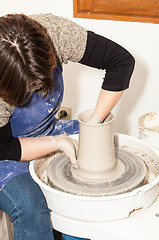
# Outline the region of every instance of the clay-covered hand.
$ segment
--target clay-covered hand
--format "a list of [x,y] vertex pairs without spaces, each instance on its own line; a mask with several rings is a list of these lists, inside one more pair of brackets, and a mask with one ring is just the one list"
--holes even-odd
[[91,117],[86,123],[89,124],[97,124],[101,123],[101,121],[99,115],[95,113],[93,113]]
[[66,135],[58,135],[51,137],[56,143],[57,145],[57,150],[59,150],[63,152],[70,160],[72,164],[75,168],[78,168],[76,157],[77,155],[78,146],[78,142],[70,137],[69,137]]

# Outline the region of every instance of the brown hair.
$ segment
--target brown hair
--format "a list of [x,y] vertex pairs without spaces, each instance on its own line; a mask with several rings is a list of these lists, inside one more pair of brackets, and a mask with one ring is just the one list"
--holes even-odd
[[27,100],[26,95],[28,91],[28,85],[37,80],[40,81],[46,92],[47,95],[53,87],[53,83],[52,76],[53,72],[56,67],[56,59],[51,42],[45,28],[35,21],[22,14],[12,14],[0,18],[0,96],[3,100],[11,105],[20,105],[24,104]]

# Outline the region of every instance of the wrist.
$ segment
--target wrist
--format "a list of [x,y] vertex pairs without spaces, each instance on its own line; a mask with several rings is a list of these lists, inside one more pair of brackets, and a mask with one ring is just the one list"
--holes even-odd
[[59,148],[58,143],[58,141],[56,139],[56,135],[55,137],[51,136],[48,137],[51,139],[51,140],[53,144],[53,146],[56,152]]

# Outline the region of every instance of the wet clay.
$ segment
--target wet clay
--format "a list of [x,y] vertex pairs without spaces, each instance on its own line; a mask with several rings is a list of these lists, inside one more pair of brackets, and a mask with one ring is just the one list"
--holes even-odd
[[113,116],[111,112],[103,124],[88,124],[87,122],[90,118],[92,114],[92,111],[84,111],[79,116],[79,148],[77,162],[78,160],[78,169],[73,168],[68,158],[64,155],[57,157],[50,165],[48,171],[48,180],[50,185],[55,188],[64,191],[81,195],[98,196],[118,194],[125,192],[127,192],[144,184],[146,180],[147,168],[144,162],[138,157],[124,151],[115,150],[114,146],[112,130]]
[[97,181],[101,181],[111,175],[114,170],[118,176],[118,172],[124,172],[123,166],[121,165],[117,167],[117,161],[114,150],[113,140],[112,133],[112,128],[113,116],[111,113],[102,124],[87,124],[88,119],[90,119],[92,112],[90,109],[89,111],[85,111],[80,114],[78,119],[79,121],[79,148],[77,162],[78,160],[78,169],[72,168],[72,173],[74,177],[81,180],[90,181],[90,180],[95,182]]

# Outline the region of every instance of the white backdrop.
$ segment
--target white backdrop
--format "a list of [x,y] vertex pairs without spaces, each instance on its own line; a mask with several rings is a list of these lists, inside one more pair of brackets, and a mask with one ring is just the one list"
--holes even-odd
[[[130,87],[125,93],[122,98],[113,111],[115,117],[114,122],[114,131],[131,135],[138,136],[138,118],[145,113],[153,111],[159,111],[159,70],[159,24],[125,22],[117,21],[103,20],[81,19],[73,18],[73,5],[72,0],[47,0],[43,1],[31,0],[24,1],[16,0],[12,1],[6,0],[1,2],[1,9],[0,14],[1,16],[8,13],[22,13],[26,14],[47,13],[51,13],[71,19],[87,29],[107,37],[120,44],[132,53],[136,60],[135,70],[132,77]],[[86,109],[94,108],[104,76],[104,72],[73,63],[70,63],[64,66],[64,70],[65,92],[63,105],[71,106],[73,118],[76,118],[80,112]]]

